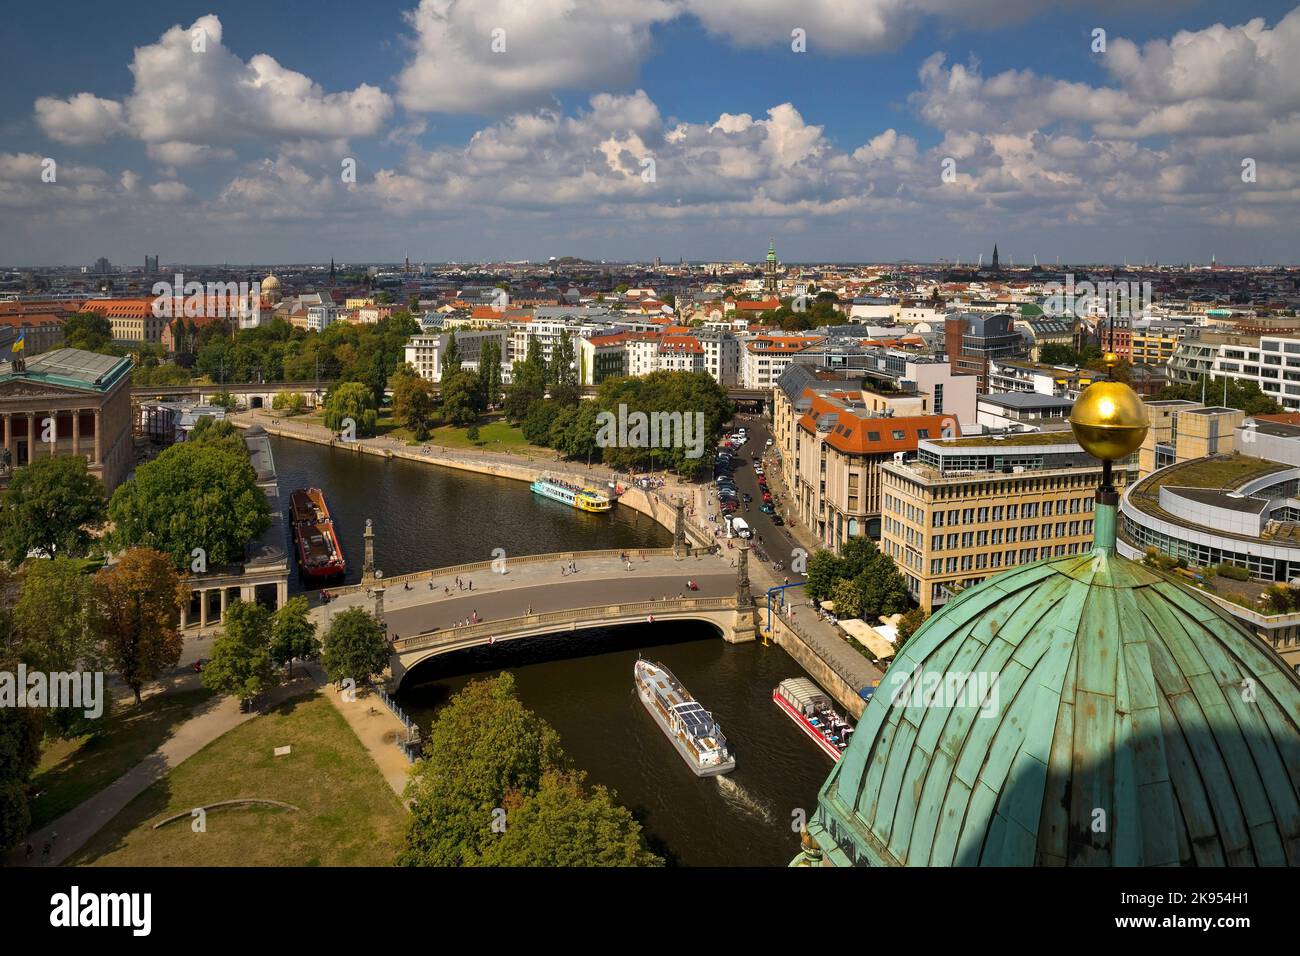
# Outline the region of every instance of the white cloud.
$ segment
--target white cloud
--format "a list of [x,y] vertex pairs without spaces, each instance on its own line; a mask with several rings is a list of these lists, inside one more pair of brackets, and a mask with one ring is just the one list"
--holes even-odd
[[216,160],[232,160],[236,157],[235,151],[227,148],[177,141],[149,143],[146,148],[147,155],[156,161],[171,166],[190,166]]
[[419,112],[480,112],[542,105],[561,90],[586,90],[624,86],[634,81],[639,67],[651,48],[650,25],[669,20],[681,11],[674,0],[474,0],[423,0],[406,18],[415,35],[410,42],[412,56],[398,78],[398,99],[406,109]]
[[87,92],[82,92],[63,100],[51,97],[39,97],[35,103],[35,114],[38,125],[52,139],[68,145],[83,145],[99,141],[128,130],[123,118],[123,106],[115,101],[101,98]]
[[191,189],[183,183],[176,181],[164,181],[150,185],[149,192],[154,198],[162,202],[179,202],[189,199],[192,195]]
[[[208,14],[186,28],[176,25],[167,30],[156,43],[137,48],[130,68],[135,80],[132,91],[121,104],[82,92],[62,101],[45,97],[36,103],[36,119],[46,133],[64,142],[84,144],[124,131],[164,150],[218,144],[249,138],[370,136],[380,132],[392,112],[392,99],[379,88],[364,83],[350,92],[326,93],[307,76],[284,67],[268,54],[256,54],[246,63],[222,44],[222,21]],[[194,49],[196,30],[205,38],[202,51]]]

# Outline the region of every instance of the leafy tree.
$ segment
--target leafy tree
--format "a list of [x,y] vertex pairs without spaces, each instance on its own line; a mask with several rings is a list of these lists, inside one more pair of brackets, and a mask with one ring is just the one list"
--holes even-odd
[[412,808],[405,849],[399,857],[399,865],[452,866],[476,860],[496,835],[492,832],[493,812],[511,791],[536,791],[546,771],[567,769],[559,738],[553,728],[524,707],[515,695],[514,677],[507,671],[495,678],[472,682],[452,698],[432,726],[424,757],[412,771],[405,795]]
[[83,313],[70,315],[63,326],[63,339],[66,347],[107,354],[115,354],[116,350],[112,347],[112,327],[109,319],[96,313]]
[[496,340],[490,339],[483,343],[479,364],[480,407],[487,411],[499,403],[501,396],[501,346]]
[[270,509],[242,443],[224,434],[215,424],[192,439],[167,449],[158,458],[139,467],[134,478],[117,489],[109,504],[108,513],[115,526],[109,541],[116,547],[151,547],[167,554],[177,569],[191,569],[196,558],[194,551],[198,548],[207,567],[219,567],[243,560],[247,544],[257,539],[270,525]]
[[[40,709],[27,707],[0,707],[0,853],[18,844],[29,831],[31,820],[27,797],[28,782],[40,759],[40,745],[43,733],[44,714]],[[18,663],[12,660],[0,661],[0,670],[14,673]]]
[[905,580],[891,559],[877,551],[877,555],[852,581],[860,596],[862,618],[875,622],[879,617],[903,612],[909,608],[909,594]]
[[281,391],[276,393],[272,401],[272,408],[289,416],[294,416],[302,413],[305,408],[305,398],[300,392]]
[[184,643],[178,629],[180,602],[184,599],[180,580],[167,554],[146,548],[135,548],[125,552],[117,563],[99,572],[94,580],[99,613],[96,618],[96,627],[109,659],[123,681],[132,691],[138,705],[142,686],[178,663]]
[[862,596],[852,580],[840,579],[836,583],[832,590],[832,600],[834,604],[835,615],[839,618],[846,619],[858,618],[862,616]]
[[301,595],[289,600],[274,614],[271,624],[271,640],[270,649],[272,661],[287,667],[288,677],[292,677],[292,664],[294,659],[312,659],[320,652],[320,645],[316,635],[316,624],[310,619],[307,599]]
[[103,487],[99,479],[89,473],[86,459],[80,455],[37,459],[15,473],[7,491],[0,500],[0,555],[15,565],[21,563],[30,551],[35,550],[48,557],[58,554],[73,556],[85,555],[92,540],[85,526],[101,522],[106,514]]
[[1049,343],[1041,347],[1039,351],[1040,361],[1047,364],[1077,367],[1081,367],[1084,361],[1079,352],[1071,346],[1058,343]]
[[830,550],[820,549],[808,557],[807,562],[805,591],[810,598],[817,601],[830,598],[837,582],[847,576],[847,570],[843,561]]
[[[1247,415],[1271,414],[1283,411],[1276,401],[1266,394],[1253,382],[1228,379],[1225,399],[1224,380],[1211,377],[1205,385],[1205,401],[1215,404],[1221,403],[1229,407],[1243,410]],[[1170,384],[1159,392],[1156,398],[1162,400],[1182,399],[1200,402],[1203,388],[1198,384]]]
[[[31,562],[25,569],[22,590],[14,608],[13,621],[22,657],[30,665],[48,672],[96,672],[105,667],[103,645],[93,623],[96,612],[93,580],[84,570],[80,562],[61,556],[54,559]],[[66,740],[97,733],[104,727],[111,705],[106,700],[101,715],[95,718],[86,718],[85,707],[62,707],[48,713],[47,731]]]
[[443,377],[441,393],[443,417],[454,425],[466,425],[475,421],[478,413],[478,375],[470,371],[459,371],[449,378]]
[[917,607],[909,610],[903,614],[898,623],[895,648],[897,654],[911,638],[928,617],[922,608]]
[[222,633],[214,643],[210,660],[201,673],[203,686],[220,694],[234,696],[246,701],[254,698],[273,684],[275,663],[271,654],[272,622],[270,611],[256,602],[237,601],[227,606],[222,621]]
[[599,428],[597,419],[598,411],[593,402],[582,402],[578,406],[563,409],[552,423],[548,433],[548,444],[566,458],[574,459],[601,460],[601,450],[597,442]]
[[345,418],[355,421],[356,435],[362,437],[374,435],[376,429],[378,404],[371,388],[360,382],[342,382],[332,389],[327,396],[324,405],[324,424],[334,432],[343,431]]
[[521,422],[526,418],[534,404],[544,398],[547,384],[547,368],[542,351],[540,342],[535,336],[529,338],[525,360],[514,362],[512,368],[512,382],[508,390],[504,404],[504,408],[508,419],[515,423]]
[[552,426],[556,423],[561,413],[561,409],[553,403],[542,400],[534,403],[521,426],[521,433],[528,442],[535,445],[546,446],[550,438]]
[[559,340],[553,349],[552,357],[547,376],[552,401],[561,406],[569,406],[576,405],[581,396],[575,362],[575,349],[569,333],[566,329],[561,331]]
[[383,672],[390,662],[390,648],[382,628],[372,615],[360,608],[353,607],[342,611],[333,618],[324,638],[322,662],[329,680],[336,683],[350,678],[360,685]]
[[460,372],[462,363],[459,347],[454,330],[447,334],[447,343],[440,361],[441,371],[441,376],[444,381]]
[[506,810],[508,823],[505,830],[487,843],[474,865],[522,867],[660,866],[664,862],[645,847],[640,826],[629,811],[615,802],[612,793],[600,785],[587,792],[583,786],[583,774],[547,770],[535,792],[512,791],[503,798],[502,808]]
[[429,382],[415,374],[401,374],[399,370],[392,379],[393,397],[393,414],[396,419],[413,432],[416,440],[423,441],[427,439],[430,427],[434,419],[436,403],[432,386]]

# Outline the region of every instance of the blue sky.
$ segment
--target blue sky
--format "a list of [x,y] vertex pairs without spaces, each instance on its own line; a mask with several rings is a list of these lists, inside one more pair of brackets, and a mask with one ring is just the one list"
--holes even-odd
[[[426,0],[418,18],[415,2],[327,3],[194,3],[24,4],[9,10],[8,82],[0,86],[0,203],[13,227],[0,240],[0,262],[26,264],[140,260],[147,251],[174,262],[521,258],[571,254],[597,258],[757,258],[773,233],[786,261],[970,258],[997,242],[1006,254],[1078,261],[1295,261],[1300,177],[1300,15],[1291,4],[1151,2],[1136,14],[1123,2],[1045,4],[991,0],[638,0]],[[807,30],[807,53],[790,51],[790,28]],[[189,39],[201,23],[212,45],[194,54]],[[40,182],[41,159],[58,162],[57,182]],[[1107,30],[1108,51],[1090,51],[1095,27]],[[506,50],[493,54],[488,33],[504,28]],[[340,163],[356,160],[356,183],[341,181]],[[1241,163],[1255,160],[1255,181],[1240,182]],[[945,158],[955,162],[955,182],[939,179]]]

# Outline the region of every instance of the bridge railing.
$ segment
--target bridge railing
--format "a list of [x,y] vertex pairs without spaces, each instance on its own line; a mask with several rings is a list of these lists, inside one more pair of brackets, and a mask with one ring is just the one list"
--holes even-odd
[[376,683],[372,683],[372,688],[380,700],[406,726],[407,734],[405,741],[399,738],[394,741],[412,763],[418,760],[421,754],[422,745],[421,732],[418,724],[407,715],[392,695],[388,693],[384,687]]
[[[626,555],[635,562],[641,560],[641,556],[649,557],[673,557],[672,548],[624,548],[561,552],[532,555],[521,555],[505,558],[507,565],[553,562],[565,563],[606,558],[615,558]],[[345,585],[330,589],[332,595],[352,593],[378,585],[386,588],[396,585],[428,581],[434,578],[473,572],[491,572],[495,559],[467,563],[398,575],[385,576],[372,582],[350,585]],[[699,551],[707,553],[707,549],[693,549]]]
[[554,624],[598,623],[633,616],[702,611],[734,610],[738,604],[735,596],[724,597],[676,599],[593,606],[533,614],[426,632],[407,638],[398,639],[393,644],[393,651],[398,654],[456,643],[466,640],[497,635],[507,636],[511,631]]

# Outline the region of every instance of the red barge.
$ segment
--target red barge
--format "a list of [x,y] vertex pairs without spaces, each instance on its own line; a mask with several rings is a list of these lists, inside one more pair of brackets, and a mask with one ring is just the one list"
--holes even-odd
[[833,709],[829,697],[808,678],[792,678],[784,681],[773,691],[773,700],[817,745],[835,761],[839,760],[854,732],[853,727]]
[[294,490],[290,495],[291,520],[300,573],[307,579],[330,579],[344,576],[346,568],[342,549],[322,491],[316,488]]

